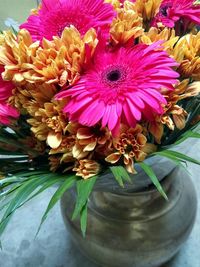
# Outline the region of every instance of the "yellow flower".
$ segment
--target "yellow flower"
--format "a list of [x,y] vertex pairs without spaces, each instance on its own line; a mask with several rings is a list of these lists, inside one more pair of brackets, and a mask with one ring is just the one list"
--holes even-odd
[[137,10],[141,17],[143,17],[144,21],[150,20],[158,13],[162,0],[136,0],[135,5],[137,9]]
[[196,80],[200,80],[200,33],[199,31],[196,35],[192,34],[189,34],[181,38],[176,45],[174,49],[174,54],[173,52],[174,57],[180,64],[178,70],[183,77],[186,78],[191,78],[191,77]]
[[113,21],[110,32],[111,36],[111,42],[115,44],[119,44],[117,43],[123,44],[127,43],[131,38],[136,38],[142,35],[144,30],[143,31],[142,24],[142,18],[140,17],[139,16],[135,7],[135,4],[128,1],[125,1],[123,7],[117,9],[117,16]]
[[[108,156],[105,161],[112,163],[113,164],[117,163],[122,157],[127,170],[131,173],[135,173],[134,166],[134,161],[142,161],[146,158],[147,154],[145,150],[145,146],[147,146],[147,139],[144,135],[142,126],[138,124],[135,128],[129,128],[128,126],[122,125],[120,130],[120,134],[119,137],[118,137],[113,140],[113,144],[116,151]],[[149,146],[148,149],[146,148],[149,152]]]
[[87,159],[82,159],[84,160],[79,160],[76,165],[74,169],[73,167],[73,171],[75,171],[77,176],[81,176],[83,179],[87,179],[92,177],[96,175],[100,172],[100,166],[96,161]]
[[90,58],[94,52],[98,42],[95,30],[91,28],[82,38],[77,29],[72,26],[64,30],[61,37],[55,37],[51,42],[43,38],[42,48],[38,42],[33,43],[30,34],[24,29],[20,31],[17,37],[10,32],[4,32],[4,40],[0,48],[0,64],[5,66],[5,71],[3,75],[4,80],[8,80],[21,85],[27,82],[32,83],[40,82],[38,83],[57,84],[62,86],[68,83],[72,83],[78,79],[83,66]]
[[5,70],[3,74],[3,79],[9,81],[13,81],[14,83],[21,84],[25,82],[25,76],[24,78],[25,73],[30,71],[33,67],[32,62],[33,64],[33,59],[36,55],[36,52],[39,46],[39,42],[33,43],[30,34],[24,29],[19,32],[17,37],[10,32],[4,32],[3,38],[3,42],[0,47],[0,65],[5,65]]
[[112,4],[115,9],[120,8],[121,4],[120,5],[120,0],[106,0],[103,2]]
[[[43,141],[46,140],[48,145],[52,148],[58,148],[62,141],[62,135],[63,135],[68,122],[66,117],[65,116],[62,111],[63,107],[60,102],[52,101],[53,102],[46,103],[43,105],[45,106],[38,109],[33,117],[27,120],[30,125],[32,126],[31,129],[32,131],[38,139]],[[29,109],[31,109],[31,105],[30,104]]]
[[44,82],[50,84],[59,84],[61,87],[67,83],[73,84],[79,77],[83,66],[90,58],[94,52],[98,42],[95,30],[91,28],[82,38],[79,32],[75,27],[71,26],[64,30],[61,37],[56,37],[51,41],[44,39],[43,42],[43,49],[41,46],[37,51],[36,57],[33,58],[33,67],[32,71],[26,74],[26,80],[33,83],[38,82]]
[[176,36],[175,31],[174,29],[162,28],[163,29],[151,27],[148,32],[145,32],[143,36],[140,38],[141,42],[149,45],[158,41],[162,40],[164,49],[171,55],[173,55],[174,51],[174,46],[178,40],[180,36]]

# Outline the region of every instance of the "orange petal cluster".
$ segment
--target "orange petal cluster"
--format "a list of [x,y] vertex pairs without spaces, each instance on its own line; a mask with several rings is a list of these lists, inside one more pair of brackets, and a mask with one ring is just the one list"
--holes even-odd
[[134,161],[142,161],[146,158],[147,154],[143,151],[147,143],[147,139],[144,135],[143,133],[143,129],[141,125],[137,124],[138,125],[134,128],[130,128],[124,125],[122,125],[119,136],[113,140],[113,144],[115,149],[115,152],[109,155],[106,159],[107,162],[114,164],[118,162],[118,161],[122,159],[124,164],[125,164],[127,170],[131,173],[135,173],[134,166]]
[[135,39],[139,37],[143,34],[144,31],[142,27],[143,22],[141,17],[138,14],[136,9],[135,4],[129,1],[125,1],[123,7],[117,9],[117,16],[113,21],[110,31],[111,37],[111,42],[115,44],[124,44],[131,40]]

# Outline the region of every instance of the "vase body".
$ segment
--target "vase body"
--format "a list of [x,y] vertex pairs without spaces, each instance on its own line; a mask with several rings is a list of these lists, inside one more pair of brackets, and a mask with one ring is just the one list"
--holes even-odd
[[195,219],[197,208],[197,200],[195,190],[191,180],[185,172],[176,167],[161,183],[168,196],[169,201],[164,200],[153,186],[136,192],[121,194],[98,191],[93,192],[89,200],[88,211],[88,220],[87,235],[83,239],[80,229],[80,224],[79,220],[71,221],[71,217],[75,202],[76,194],[73,190],[69,192],[65,193],[61,201],[61,207],[64,220],[73,240],[84,254],[100,266],[107,267],[119,267],[123,266],[130,267],[154,267],[159,266],[166,262],[176,254],[182,245],[187,239],[192,229]]

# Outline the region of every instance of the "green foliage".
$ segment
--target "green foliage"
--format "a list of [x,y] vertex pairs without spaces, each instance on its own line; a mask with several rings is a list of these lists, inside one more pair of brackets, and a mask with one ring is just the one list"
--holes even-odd
[[[0,222],[0,236],[1,236],[12,216],[16,210],[51,186],[58,184],[62,184],[60,186],[51,200],[45,213],[42,219],[41,226],[46,218],[48,213],[62,195],[62,193],[68,189],[72,186],[72,178],[65,175],[57,174],[52,173],[43,171],[27,171],[25,172],[18,173],[13,176],[7,177],[0,181],[1,189],[2,191],[0,195],[0,201],[2,210],[6,209],[5,210]],[[75,182],[75,178],[73,175],[73,183]]]
[[144,171],[149,177],[153,183],[156,187],[157,189],[163,197],[167,200],[168,200],[168,198],[161,185],[153,170],[150,166],[143,162],[139,163],[139,164]]
[[82,180],[77,181],[76,185],[77,191],[77,196],[75,208],[72,216],[72,220],[75,220],[80,214],[81,228],[81,229],[84,236],[86,232],[87,218],[87,207],[88,199],[91,193],[96,181],[97,177],[95,176],[91,178],[86,180],[80,179]]
[[129,182],[131,183],[132,181],[128,173],[124,167],[120,166],[112,166],[114,167],[110,167],[110,169],[114,177],[121,187],[124,187],[124,181]]
[[42,225],[46,219],[48,215],[49,212],[61,198],[66,191],[68,190],[75,184],[76,180],[76,176],[72,175],[74,176],[68,176],[67,179],[65,179],[58,189],[57,189],[55,193],[51,199],[45,212],[43,216],[38,230],[37,233],[38,234],[40,230]]
[[174,145],[178,145],[185,141],[189,138],[198,138],[196,139],[200,138],[200,133],[194,132],[191,130],[189,130],[186,132],[179,138],[178,139],[175,143]]
[[81,230],[84,237],[85,237],[87,228],[87,211],[88,213],[87,203],[86,203],[82,210],[80,214],[81,222],[80,220],[81,226]]
[[195,164],[200,165],[200,161],[197,160],[179,152],[174,151],[170,150],[162,150],[164,151],[160,151],[153,153],[156,155],[162,156],[170,159],[175,161],[184,162],[190,162]]

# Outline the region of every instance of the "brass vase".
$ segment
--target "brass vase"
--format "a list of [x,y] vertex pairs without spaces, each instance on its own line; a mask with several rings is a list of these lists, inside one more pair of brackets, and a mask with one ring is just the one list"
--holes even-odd
[[76,195],[75,190],[65,193],[61,201],[61,209],[64,220],[72,239],[80,250],[89,258],[98,265],[105,267],[119,267],[123,266],[130,267],[155,267],[160,266],[175,255],[187,239],[193,227],[197,209],[197,198],[193,184],[187,173],[185,173],[182,169],[176,168],[161,181],[163,187],[168,196],[169,201],[165,200],[151,184],[139,190],[132,192],[123,191],[120,189],[118,194],[115,187],[115,193],[112,192],[94,191],[89,199],[88,216],[88,223],[87,234],[84,239],[81,233],[79,220],[72,221],[71,217],[75,203],[75,199]]

